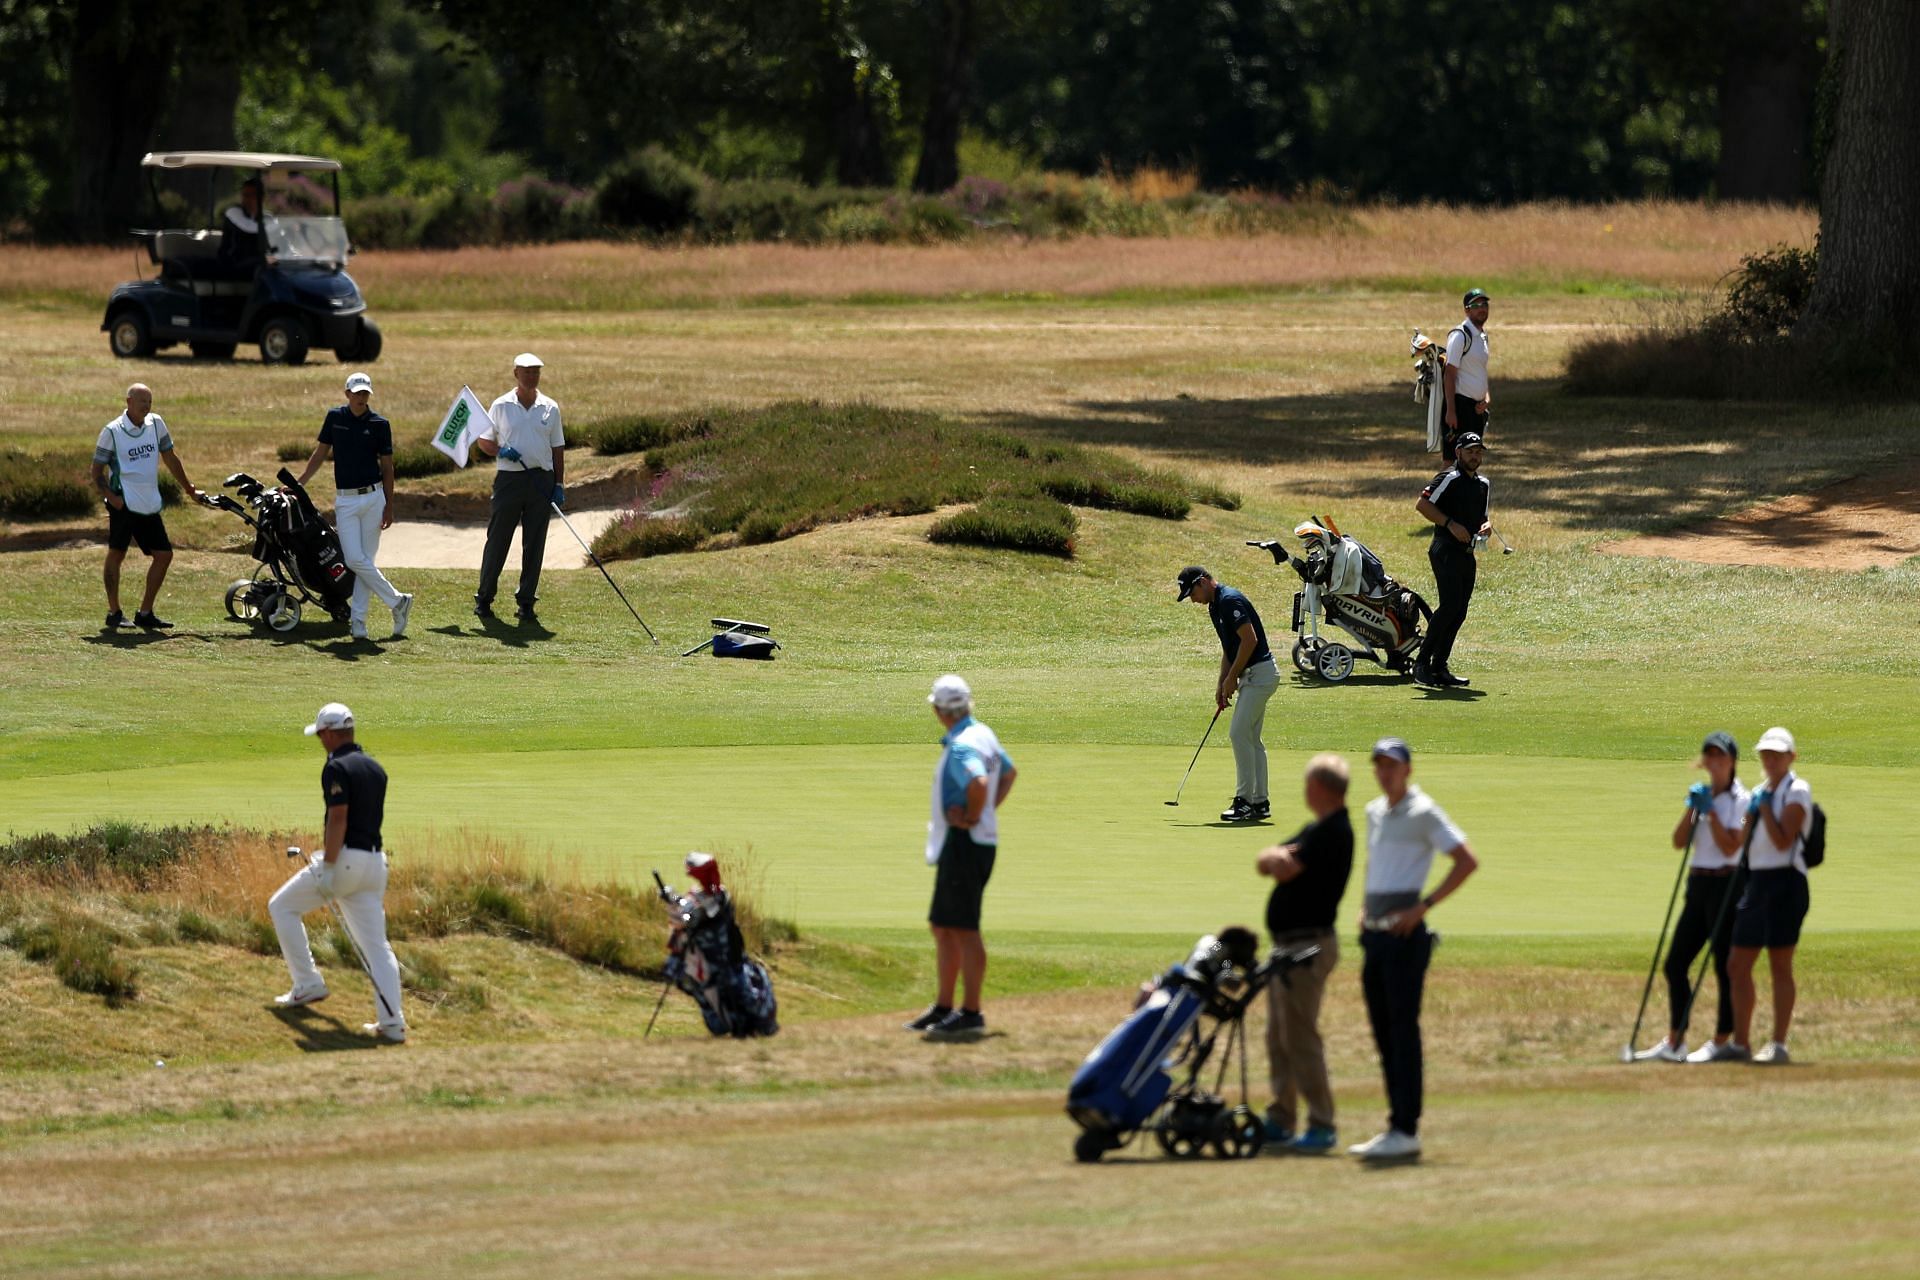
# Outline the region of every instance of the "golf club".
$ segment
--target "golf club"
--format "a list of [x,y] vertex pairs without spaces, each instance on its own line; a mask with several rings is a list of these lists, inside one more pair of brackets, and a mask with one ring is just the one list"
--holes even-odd
[[1503,555],[1510,555],[1514,554],[1514,549],[1500,533],[1498,530],[1489,525],[1490,532],[1495,539],[1499,541],[1503,551]]
[[642,627],[652,643],[659,644],[658,637],[652,632],[587,543],[580,535],[557,503],[550,503],[552,510],[557,514],[594,565],[603,575],[616,594]]
[[1681,886],[1686,877],[1694,838],[1701,820],[1697,811],[1689,828],[1689,837],[1683,849],[1679,867],[1653,954],[1636,1018],[1628,1040],[1621,1050],[1621,1062],[1628,1063],[1634,1062],[1634,1054],[1649,999]]
[[1183,792],[1185,783],[1190,777],[1197,760],[1224,708],[1217,708],[1184,775],[1173,799],[1163,802],[1169,807],[1178,807],[1181,793]]
[[[347,938],[363,972],[367,976],[388,1022],[398,1022],[398,1015],[389,1003],[374,979],[367,959],[336,901],[331,895],[324,895],[323,900],[334,919]],[[285,855],[290,859],[301,857],[304,852],[298,847],[289,847]]]
[[[649,1038],[656,1021],[673,986],[671,982],[663,980],[662,990],[643,1035],[643,1040]],[[676,904],[671,892],[664,883],[658,871],[652,873],[660,899],[671,906]]]
[[1714,950],[1713,941],[1718,937],[1737,895],[1735,891],[1743,887],[1748,871],[1748,857],[1751,845],[1761,823],[1758,814],[1750,814],[1748,831],[1744,841],[1734,875],[1729,877],[1712,929],[1708,934],[1708,944],[1703,950],[1699,964],[1691,983],[1686,1005],[1682,1011],[1680,1021],[1684,1023],[1688,1022],[1708,965],[1712,959]]

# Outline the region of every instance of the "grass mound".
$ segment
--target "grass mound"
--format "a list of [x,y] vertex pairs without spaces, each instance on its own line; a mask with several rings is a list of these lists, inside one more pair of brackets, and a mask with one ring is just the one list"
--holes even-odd
[[994,496],[936,523],[927,536],[936,543],[965,544],[1070,557],[1074,554],[1073,536],[1079,521],[1074,512],[1061,502],[1052,499]]
[[14,448],[0,448],[0,518],[16,521],[56,520],[88,514],[95,504],[95,495],[87,481],[88,459],[83,455],[37,455]]
[[[201,944],[237,947],[267,956],[279,953],[266,905],[272,893],[298,866],[280,855],[286,840],[278,833],[228,827],[151,827],[107,822],[73,835],[31,834],[0,842],[0,944],[30,961],[49,965],[65,986],[119,1004],[139,995],[138,951],[143,947]],[[652,890],[611,882],[585,885],[522,865],[496,846],[449,857],[410,857],[395,861],[386,898],[389,937],[397,943],[418,943],[474,934],[503,937],[551,949],[576,961],[622,974],[652,976],[665,955],[666,917]],[[752,870],[729,867],[739,925],[751,949],[762,955],[798,936],[792,925],[763,917],[755,907]],[[480,997],[431,960],[410,961],[409,984],[424,992],[471,1001]],[[343,964],[355,964],[346,940],[320,930]]]
[[[1104,451],[1042,442],[1004,431],[985,430],[933,414],[872,406],[790,402],[761,409],[719,411],[670,420],[626,419],[588,431],[601,451],[648,439],[646,463],[654,478],[648,502],[598,536],[593,550],[603,559],[656,555],[706,546],[773,542],[831,523],[869,516],[921,514],[945,505],[1004,500],[956,528],[994,539],[983,543],[1071,556],[1072,523],[1062,519],[1066,505],[1114,509],[1166,519],[1183,520],[1196,500],[1234,508],[1239,499],[1213,487],[1195,488],[1170,472],[1149,469]],[[670,520],[652,518],[655,511],[673,511]]]

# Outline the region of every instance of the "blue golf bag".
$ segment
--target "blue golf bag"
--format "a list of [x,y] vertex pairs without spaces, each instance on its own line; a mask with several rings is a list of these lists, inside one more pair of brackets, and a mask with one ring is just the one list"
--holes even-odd
[[[1134,1012],[1088,1055],[1070,1083],[1067,1113],[1082,1128],[1074,1147],[1076,1158],[1087,1163],[1127,1144],[1140,1133],[1150,1129],[1164,1152],[1177,1158],[1196,1158],[1210,1148],[1223,1159],[1257,1156],[1264,1140],[1264,1126],[1248,1107],[1244,1014],[1271,979],[1285,981],[1288,970],[1318,954],[1315,946],[1256,962],[1257,937],[1247,929],[1235,927],[1201,938],[1186,962],[1171,967],[1153,983]],[[1240,1103],[1230,1108],[1219,1094],[1227,1071],[1237,1055],[1241,1080]],[[1201,1078],[1223,1029],[1228,1033],[1211,1091],[1203,1087]],[[1185,1072],[1176,1085],[1175,1072]]]

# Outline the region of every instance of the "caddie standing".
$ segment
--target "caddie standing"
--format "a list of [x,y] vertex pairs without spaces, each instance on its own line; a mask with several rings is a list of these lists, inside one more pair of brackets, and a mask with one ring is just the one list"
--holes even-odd
[[1443,459],[1451,463],[1456,457],[1456,439],[1462,433],[1472,431],[1485,440],[1490,417],[1489,346],[1485,327],[1490,308],[1490,296],[1481,288],[1471,288],[1463,296],[1464,321],[1448,333],[1446,345],[1447,362],[1443,378]]
[[399,966],[385,933],[384,894],[388,880],[388,862],[382,846],[381,831],[388,780],[384,769],[355,742],[355,720],[349,708],[337,702],[322,706],[305,734],[318,737],[329,756],[320,776],[326,815],[322,850],[308,866],[289,879],[271,898],[268,908],[293,984],[275,1003],[286,1009],[324,1001],[331,992],[316,967],[302,916],[333,905],[365,963],[375,989],[377,1020],[362,1029],[391,1044],[406,1041]]
[[537,626],[535,606],[551,507],[564,505],[564,464],[566,444],[559,405],[539,389],[543,363],[535,353],[523,352],[514,361],[515,388],[491,403],[488,420],[474,441],[482,452],[497,459],[490,518],[473,613],[484,622],[494,619],[492,604],[516,526],[521,533],[521,571],[516,598],[518,623]]
[[142,602],[134,617],[134,625],[147,630],[167,629],[173,625],[154,614],[155,604],[173,558],[173,548],[163,520],[158,471],[163,463],[190,498],[201,493],[188,479],[165,421],[151,410],[153,395],[145,384],[135,383],[127,388],[124,412],[99,432],[90,469],[92,482],[102,496],[109,515],[108,551],[102,576],[109,609],[102,628],[111,632],[127,625],[119,599],[120,570],[128,548],[136,542],[150,560]]

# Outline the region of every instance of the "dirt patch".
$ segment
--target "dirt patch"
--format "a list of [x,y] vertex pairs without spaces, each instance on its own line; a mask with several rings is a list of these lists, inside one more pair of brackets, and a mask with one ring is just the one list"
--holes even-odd
[[1920,554],[1920,465],[1911,465],[1836,483],[1805,494],[1794,495],[1672,533],[1646,536],[1600,544],[1598,549],[1609,554],[1669,558],[1703,563],[1811,568],[1844,571],[1893,566]]

